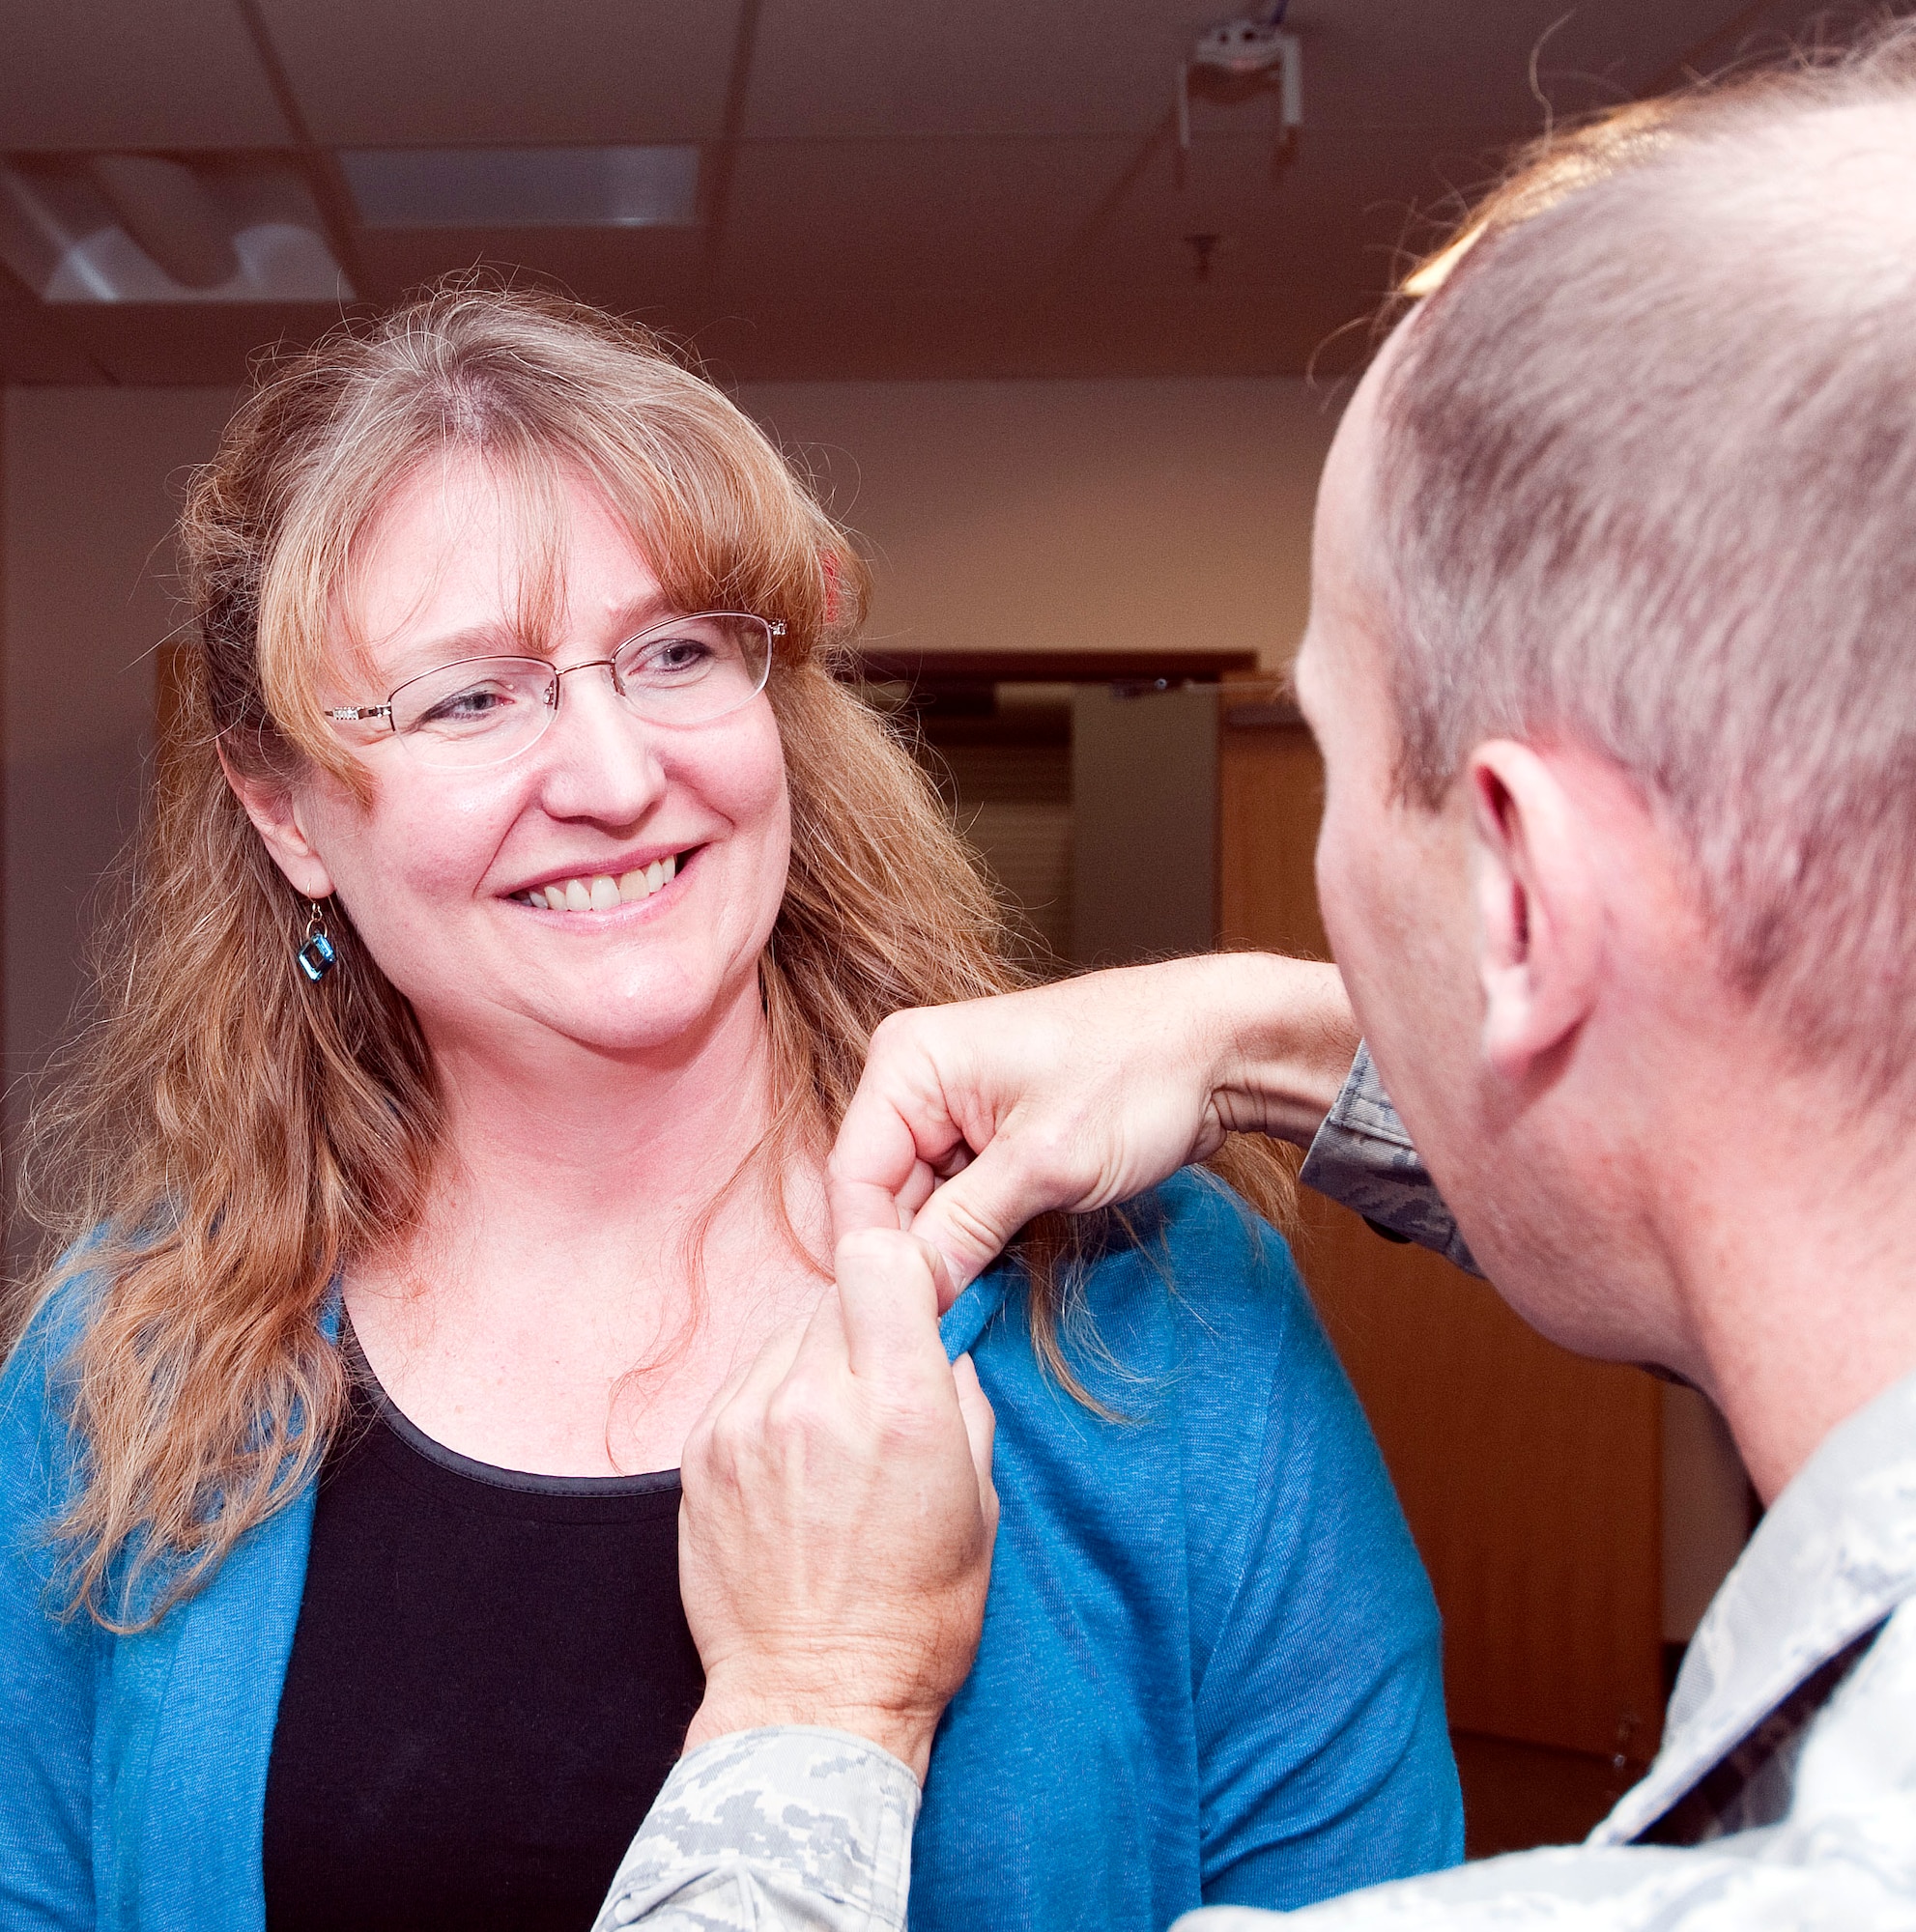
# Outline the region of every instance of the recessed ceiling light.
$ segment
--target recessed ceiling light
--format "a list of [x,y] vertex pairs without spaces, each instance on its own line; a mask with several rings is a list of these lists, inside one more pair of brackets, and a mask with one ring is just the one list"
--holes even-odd
[[700,150],[694,145],[492,149],[394,149],[344,151],[339,157],[364,224],[374,228],[456,228],[688,226],[696,223]]
[[47,303],[137,302],[338,302],[355,293],[328,247],[321,219],[302,179],[288,165],[227,157],[175,158],[136,155],[87,157],[17,156],[0,166],[0,258]]

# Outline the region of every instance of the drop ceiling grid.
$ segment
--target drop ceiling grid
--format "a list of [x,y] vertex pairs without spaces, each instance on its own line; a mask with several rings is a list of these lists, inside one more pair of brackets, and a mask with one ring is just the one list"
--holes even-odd
[[566,0],[562,8],[515,0],[261,0],[271,34],[317,140],[338,146],[486,145],[710,141],[721,131],[728,73],[740,14],[740,0]]
[[228,0],[17,0],[6,9],[5,56],[0,62],[0,148],[12,150],[283,148],[292,140],[243,28]]
[[[1233,12],[1231,0],[1057,0],[1039,8],[1019,0],[901,7],[894,0],[764,0],[743,134],[747,140],[1004,136],[1012,134],[1145,134],[1169,104],[1174,70],[1197,34]],[[1528,128],[1541,115],[1528,71],[1534,50],[1544,93],[1564,112],[1630,95],[1735,12],[1735,0],[1621,0],[1566,13],[1562,0],[1497,0],[1497,4],[1430,4],[1430,0],[1301,0],[1290,20],[1303,43],[1307,125],[1326,128]],[[1773,16],[1792,19],[1808,9],[1780,0]]]
[[1020,134],[1112,136],[1142,133],[1169,101],[1173,71],[1194,35],[1220,15],[1217,0],[995,0],[901,6],[895,0],[765,0],[744,133],[758,139],[1007,136]]
[[1212,286],[1255,285],[1266,298],[1307,284],[1380,295],[1388,284],[1403,247],[1420,248],[1457,187],[1482,184],[1508,136],[1495,128],[1449,131],[1437,151],[1427,135],[1403,129],[1311,128],[1300,142],[1295,158],[1273,181],[1270,131],[1196,140],[1180,173],[1172,144],[1164,142],[1071,267],[1074,279],[1100,287],[1192,281],[1197,260],[1186,237],[1208,233],[1221,238],[1212,257]]
[[[1262,102],[1197,110],[1198,142],[1177,184],[1166,117],[1174,60],[1212,13],[1154,0],[1031,9],[1013,0],[905,12],[886,0],[764,0],[735,179],[731,226],[719,256],[786,275],[870,276],[872,288],[1042,289],[1048,244],[1053,272],[1107,285],[1182,281],[1195,270],[1186,234],[1226,235],[1213,275],[1254,280],[1267,290],[1323,281],[1351,292],[1382,290],[1404,240],[1421,236],[1417,218],[1493,175],[1499,151],[1539,114],[1523,53],[1537,47],[1539,85],[1567,113],[1617,96],[1721,21],[1721,0],[1621,0],[1571,37],[1554,0],[1518,0],[1501,8],[1439,9],[1387,0],[1351,0],[1317,20],[1299,10],[1306,50],[1307,133],[1299,165],[1281,182],[1271,181],[1269,132],[1233,133],[1270,118]],[[1138,158],[1147,163],[1109,209],[1084,191],[1101,164],[1109,191]],[[1012,135],[1030,142],[1027,175],[1007,182]],[[1075,202],[1078,223],[1061,234],[1060,219]],[[1108,138],[1115,124],[1131,129],[1128,144]],[[1430,131],[1442,131],[1442,156],[1430,153]]]
[[1035,288],[1123,166],[1133,145],[1129,137],[1063,140],[978,138],[743,144],[736,162],[730,222],[723,256],[728,281],[770,277],[776,286],[852,281],[869,288]]
[[[661,325],[737,377],[1271,372],[1301,367],[1327,334],[1368,311],[1418,210],[1487,178],[1499,149],[1541,121],[1526,71],[1534,48],[1544,92],[1561,113],[1644,88],[1698,47],[1718,63],[1746,33],[1798,23],[1810,0],[1781,0],[1759,18],[1732,0],[1612,0],[1551,30],[1564,0],[1297,0],[1294,22],[1305,42],[1305,130],[1297,165],[1273,183],[1265,103],[1197,108],[1198,143],[1179,187],[1167,131],[1172,68],[1193,34],[1232,11],[1235,0],[258,0],[298,105],[323,144],[461,145],[683,139],[704,143],[707,180],[731,169],[726,231],[359,233],[362,295],[374,300],[481,259],[525,269]],[[56,0],[13,11],[11,58],[0,66],[0,148],[285,148],[289,143],[233,0]],[[17,292],[0,306],[0,366],[11,380],[234,381],[253,343],[309,335],[330,318],[317,309],[31,311]],[[736,146],[720,146],[741,22],[757,18]],[[1225,236],[1201,286],[1187,234]]]
[[[1306,125],[1330,128],[1502,129],[1506,135],[1537,129],[1545,112],[1539,93],[1558,114],[1571,114],[1634,96],[1690,46],[1736,12],[1739,0],[1609,0],[1601,7],[1571,8],[1562,0],[1498,0],[1498,4],[1421,4],[1409,0],[1301,0],[1295,14],[1304,49]],[[1801,17],[1810,7],[1778,0],[1777,16]],[[1539,92],[1530,91],[1532,59]]]

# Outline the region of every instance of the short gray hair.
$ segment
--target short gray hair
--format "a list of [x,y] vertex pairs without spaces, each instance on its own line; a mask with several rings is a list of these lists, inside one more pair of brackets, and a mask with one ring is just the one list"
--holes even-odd
[[1902,22],[1838,58],[1713,88],[1622,126],[1616,152],[1527,197],[1516,188],[1411,321],[1381,395],[1376,497],[1388,570],[1387,625],[1403,736],[1402,789],[1429,806],[1445,796],[1472,746],[1488,736],[1568,737],[1601,751],[1631,774],[1684,841],[1732,981],[1775,1009],[1808,1057],[1840,1058],[1868,1094],[1916,1088],[1916,22]]

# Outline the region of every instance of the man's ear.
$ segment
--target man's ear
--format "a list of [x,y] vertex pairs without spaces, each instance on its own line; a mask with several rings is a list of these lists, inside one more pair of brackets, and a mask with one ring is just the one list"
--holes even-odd
[[247,774],[238,770],[221,745],[218,753],[227,783],[242,804],[278,867],[300,895],[316,901],[329,896],[335,888],[330,872],[308,834],[292,785],[282,779]]
[[1603,907],[1583,814],[1550,762],[1523,744],[1494,739],[1474,749],[1465,773],[1472,810],[1477,967],[1484,997],[1483,1050],[1491,1065],[1506,1078],[1522,1081],[1576,1033],[1596,1001],[1603,939]]

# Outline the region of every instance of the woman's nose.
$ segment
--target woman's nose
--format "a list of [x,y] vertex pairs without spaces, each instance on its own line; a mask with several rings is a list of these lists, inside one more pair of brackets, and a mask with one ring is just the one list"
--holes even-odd
[[618,696],[612,683],[609,667],[593,665],[565,676],[560,683],[557,710],[540,748],[546,766],[545,793],[548,810],[559,817],[586,817],[621,824],[633,823],[663,792],[667,781],[654,732]]

